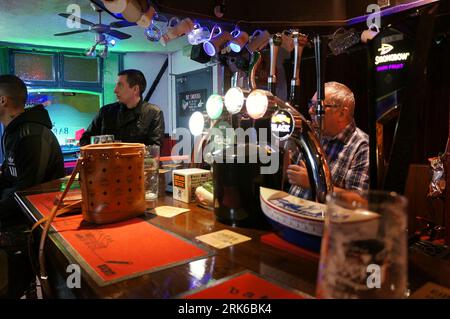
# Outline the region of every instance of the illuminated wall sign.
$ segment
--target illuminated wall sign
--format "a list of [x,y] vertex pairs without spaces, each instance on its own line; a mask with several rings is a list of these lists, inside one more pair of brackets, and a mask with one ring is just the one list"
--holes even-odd
[[374,80],[373,92],[376,99],[376,110],[377,118],[397,105],[397,96],[400,96],[400,91],[406,87],[409,73],[409,65],[414,55],[414,51],[415,39],[406,36],[397,29],[386,27],[380,33],[373,41],[373,47],[371,47],[371,54],[373,58]]
[[277,136],[280,140],[284,140],[290,137],[294,130],[295,122],[294,124],[294,119],[291,113],[287,111],[283,110],[279,110],[272,116],[271,121],[271,127],[272,133],[276,138]]
[[381,47],[378,50],[381,54],[375,57],[375,65],[381,64],[382,63],[393,62],[406,61],[410,55],[410,53],[408,52],[403,52],[391,54],[387,54],[395,48],[391,45],[386,43],[383,43]]
[[408,52],[403,52],[405,53],[388,54],[390,55],[380,56],[376,56],[375,59],[375,65],[377,65],[381,63],[392,62],[406,61],[410,55],[410,53]]

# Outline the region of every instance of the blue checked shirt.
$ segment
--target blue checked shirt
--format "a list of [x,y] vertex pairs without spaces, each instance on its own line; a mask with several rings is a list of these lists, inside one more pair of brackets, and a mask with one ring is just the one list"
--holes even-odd
[[[369,186],[369,146],[368,135],[358,128],[357,128],[353,120],[341,133],[331,138],[327,137],[322,138],[322,146],[326,155],[331,174],[333,185],[341,188],[360,191],[367,190]],[[301,198],[314,200],[310,189],[304,189],[298,186],[292,185],[289,192],[291,194]],[[297,159],[301,161],[301,153]]]

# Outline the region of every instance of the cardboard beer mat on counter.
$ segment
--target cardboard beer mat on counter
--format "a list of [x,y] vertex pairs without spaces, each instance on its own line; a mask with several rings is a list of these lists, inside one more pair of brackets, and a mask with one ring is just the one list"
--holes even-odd
[[221,249],[247,241],[251,240],[251,238],[229,230],[223,230],[204,235],[198,236],[195,238],[205,243],[218,249]]
[[270,299],[308,299],[312,297],[294,289],[285,286],[270,279],[261,276],[261,275],[248,271],[243,272],[211,283],[206,286],[182,295],[177,298],[192,299]]
[[264,235],[260,237],[261,242],[276,248],[286,251],[295,255],[317,261],[320,259],[320,254],[316,252],[300,247],[289,242],[283,239],[274,233],[270,233]]
[[[80,214],[63,217],[56,217],[52,224],[52,228],[57,231],[51,234],[58,236],[65,243],[61,248],[63,252],[67,251],[100,286],[109,284],[172,267],[210,256],[213,252],[206,248],[151,224],[143,219],[135,218],[113,224],[97,225],[85,222]],[[26,196],[27,200],[44,216],[49,215],[58,192]]]
[[412,299],[450,299],[450,288],[447,288],[431,282],[428,282],[412,294],[409,298]]
[[152,213],[162,217],[170,218],[189,211],[189,209],[172,206],[159,206],[150,211],[150,213]]

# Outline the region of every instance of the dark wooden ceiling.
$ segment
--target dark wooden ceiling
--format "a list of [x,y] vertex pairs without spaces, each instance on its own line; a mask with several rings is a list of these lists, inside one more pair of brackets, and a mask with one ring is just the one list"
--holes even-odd
[[[160,11],[177,15],[182,15],[204,19],[219,20],[225,22],[237,23],[245,25],[269,26],[328,26],[345,25],[354,18],[363,16],[367,14],[367,5],[378,2],[374,0],[263,0],[197,0],[193,1],[179,0],[158,0],[154,3],[159,7]],[[406,9],[416,5],[424,5],[435,0],[426,0],[422,1],[412,0],[384,0],[377,3],[390,2],[389,6],[383,8],[382,10],[387,10],[402,5]],[[219,4],[224,4],[224,12],[223,17],[219,18],[214,14],[214,7]]]

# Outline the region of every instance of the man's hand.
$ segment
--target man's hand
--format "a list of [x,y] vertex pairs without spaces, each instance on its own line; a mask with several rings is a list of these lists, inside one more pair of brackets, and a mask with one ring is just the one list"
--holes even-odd
[[293,185],[299,186],[303,188],[308,189],[310,188],[310,185],[307,171],[304,163],[300,161],[300,165],[289,165],[287,171],[287,176],[290,184]]

